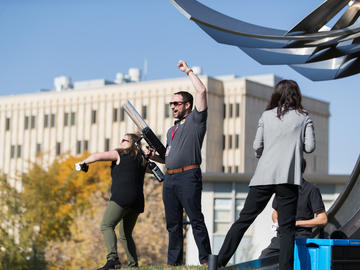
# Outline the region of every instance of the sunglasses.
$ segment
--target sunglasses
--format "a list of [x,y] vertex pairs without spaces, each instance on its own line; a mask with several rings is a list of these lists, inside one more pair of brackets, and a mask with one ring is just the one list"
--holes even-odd
[[169,106],[174,105],[176,108],[176,106],[181,105],[187,102],[187,101],[180,102],[174,101],[176,102],[172,102],[168,103],[171,105]]
[[122,139],[121,142],[121,143],[125,142],[129,142],[130,141],[126,139]]

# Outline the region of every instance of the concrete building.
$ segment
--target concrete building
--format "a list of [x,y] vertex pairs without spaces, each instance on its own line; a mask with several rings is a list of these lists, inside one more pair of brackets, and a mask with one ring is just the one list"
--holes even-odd
[[[115,83],[103,79],[81,82],[75,82],[73,86],[69,78],[60,77],[55,80],[55,90],[23,95],[0,97],[0,146],[2,150],[0,154],[0,170],[7,175],[9,179],[14,179],[17,172],[27,171],[40,152],[50,162],[63,153],[79,155],[85,150],[92,152],[104,151],[118,147],[123,133],[136,131],[136,127],[125,114],[122,105],[129,100],[135,107],[165,145],[166,130],[173,124],[169,103],[172,93],[183,90],[194,91],[190,81],[187,77],[140,82],[140,74],[138,70],[132,69],[129,75],[117,74]],[[210,236],[215,253],[222,241],[224,234],[237,215],[247,194],[247,185],[257,163],[252,146],[259,118],[279,78],[273,75],[252,76],[247,78],[232,76],[211,77],[199,75],[208,90],[208,118],[207,131],[202,148],[204,180],[203,205]],[[335,178],[328,175],[329,103],[304,96],[303,105],[313,118],[316,132],[317,147],[314,153],[306,156],[308,165],[306,173],[312,176],[320,176],[324,190],[329,190],[329,203],[335,199],[344,181],[341,177]],[[265,231],[262,227],[254,226],[246,235],[247,240],[243,243],[258,247],[257,232]],[[187,264],[197,264],[196,248],[189,234],[187,249]],[[236,261],[252,256],[237,256]],[[251,249],[247,248],[247,253],[256,254]],[[260,239],[260,243],[266,242]]]

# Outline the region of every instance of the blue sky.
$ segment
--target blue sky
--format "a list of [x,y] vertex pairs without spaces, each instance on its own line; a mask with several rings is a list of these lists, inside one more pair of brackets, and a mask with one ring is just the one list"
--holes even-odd
[[[52,89],[54,77],[64,75],[70,76],[75,81],[103,78],[113,81],[117,72],[127,73],[129,68],[136,67],[143,69],[145,58],[148,64],[148,72],[143,79],[152,80],[184,76],[176,68],[176,64],[179,59],[184,59],[191,65],[200,65],[204,73],[210,76],[233,74],[244,76],[272,73],[284,78],[297,80],[304,95],[330,102],[329,168],[331,173],[351,173],[359,154],[360,146],[359,134],[360,98],[360,75],[334,81],[312,82],[286,66],[263,66],[250,58],[238,48],[217,43],[184,16],[167,0],[1,0],[0,5],[0,95],[8,95],[35,92],[41,89]],[[288,30],[323,2],[319,0],[290,1],[286,0],[201,0],[200,2],[225,14],[248,22],[269,27]]]

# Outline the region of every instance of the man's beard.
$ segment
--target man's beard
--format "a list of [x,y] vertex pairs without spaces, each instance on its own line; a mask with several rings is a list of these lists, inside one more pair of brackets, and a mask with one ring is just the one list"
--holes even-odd
[[177,115],[178,116],[174,118],[179,119],[185,118],[184,117],[186,113],[185,109],[184,111],[180,111],[182,112],[178,111]]

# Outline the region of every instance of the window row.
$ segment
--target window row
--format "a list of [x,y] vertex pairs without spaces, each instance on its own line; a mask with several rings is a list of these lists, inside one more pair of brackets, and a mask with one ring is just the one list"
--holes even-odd
[[[76,126],[76,112],[64,112],[64,126]],[[56,123],[56,114],[45,114],[43,124],[45,128],[51,127],[55,127]],[[120,108],[113,108],[113,122],[125,121],[125,111],[123,108],[119,109]],[[36,126],[36,116],[25,116],[24,121],[24,129],[34,129]],[[141,115],[144,119],[148,119],[148,105],[143,105],[141,109]],[[97,110],[91,110],[91,124],[96,124],[98,120],[97,117]],[[170,104],[165,104],[164,111],[164,117],[169,118],[171,114]],[[5,131],[9,131],[11,127],[11,120],[8,116],[5,121]]]
[[223,144],[223,150],[228,149],[238,149],[239,147],[240,141],[239,143],[240,137],[237,133],[236,135],[223,135],[223,141],[222,146]]
[[240,103],[236,103],[234,104],[224,104],[223,118],[226,119],[224,118],[240,117]]
[[[76,144],[76,154],[80,154],[84,151],[88,151],[89,149],[89,144],[88,140],[78,140]],[[20,158],[22,153],[22,145],[11,145],[10,152],[10,158]],[[109,152],[110,148],[110,139],[106,137],[104,144],[104,150]],[[56,155],[60,155],[62,151],[62,149],[61,142],[57,142],[56,145]],[[40,143],[36,143],[36,154],[38,154],[42,152],[42,148]]]

